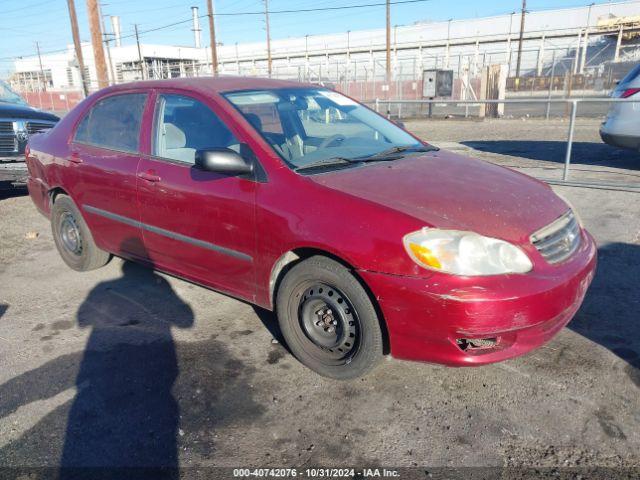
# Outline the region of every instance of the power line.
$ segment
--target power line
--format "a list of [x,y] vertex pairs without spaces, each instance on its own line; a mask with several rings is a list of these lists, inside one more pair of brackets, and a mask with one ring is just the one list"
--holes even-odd
[[49,0],[37,3],[28,5],[23,5],[20,7],[16,9],[8,10],[4,11],[0,11],[0,15],[4,15],[8,13],[21,12],[28,8],[32,8],[47,4],[51,3],[50,2]]
[[[305,13],[323,11],[340,10],[358,8],[365,8],[382,6],[386,6],[386,2],[373,3],[352,5],[328,7],[323,7],[299,9],[269,10],[269,14]],[[253,15],[264,15],[264,11],[257,11],[253,12],[238,12],[216,13],[216,16],[230,16]],[[419,3],[431,1],[432,0],[397,0],[389,2],[392,5]]]
[[[354,5],[339,7],[322,7],[306,9],[288,10],[277,10],[273,11],[269,10],[269,14],[294,13],[301,13],[319,11],[328,11],[358,8],[363,8],[386,5],[386,1],[382,3],[374,3]],[[139,31],[139,35],[141,35],[192,22],[192,18],[191,18],[180,21],[174,22],[168,24]],[[264,11],[258,12],[239,12],[217,13],[214,16],[230,16],[253,15],[264,15]],[[391,5],[398,4],[425,3],[432,0],[398,0],[390,2]],[[123,34],[122,39],[135,37],[135,33],[124,35]],[[199,15],[199,18],[207,18],[207,14]]]
[[[334,7],[322,7],[305,9],[289,10],[269,10],[269,15],[273,14],[294,13],[304,13],[322,11],[330,11],[357,8],[363,8],[379,6],[385,6],[386,2],[374,3]],[[140,35],[187,23],[192,22],[192,18],[175,22],[161,26],[139,31]],[[262,16],[266,13],[263,11],[258,12],[239,12],[217,13],[214,16],[230,16],[253,15],[258,15]],[[397,0],[389,2],[392,5],[400,4],[423,3],[432,0]],[[135,36],[135,34],[130,34],[120,37],[123,38],[129,38]],[[205,18],[209,15],[205,14],[198,17],[200,18]]]

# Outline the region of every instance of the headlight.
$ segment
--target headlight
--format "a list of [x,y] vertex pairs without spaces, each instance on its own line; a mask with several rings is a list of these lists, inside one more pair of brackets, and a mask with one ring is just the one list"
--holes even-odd
[[406,235],[403,240],[405,248],[411,258],[420,266],[429,269],[457,275],[474,276],[529,272],[532,268],[532,263],[526,254],[519,248],[507,242],[498,239],[482,236],[473,232],[424,228],[422,230]]

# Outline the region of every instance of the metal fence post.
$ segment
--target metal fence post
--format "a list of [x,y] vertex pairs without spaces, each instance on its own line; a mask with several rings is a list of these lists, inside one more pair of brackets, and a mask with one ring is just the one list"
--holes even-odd
[[552,65],[548,95],[548,100],[546,108],[546,120],[549,120],[550,115],[551,101],[552,91],[554,82],[556,58],[556,52],[557,51],[553,50]]
[[375,111],[379,113],[379,98],[376,97],[375,102]]
[[568,137],[563,174],[562,178],[564,181],[568,180],[571,158],[572,146],[573,140],[576,115],[578,100],[575,99],[570,101],[571,105],[571,112],[570,116]]

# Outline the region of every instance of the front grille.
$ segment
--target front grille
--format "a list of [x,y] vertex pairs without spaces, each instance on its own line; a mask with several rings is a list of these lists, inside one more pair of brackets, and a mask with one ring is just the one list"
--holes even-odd
[[16,141],[14,135],[9,136],[7,135],[0,135],[0,153],[16,153]]
[[38,122],[29,121],[28,123],[27,121],[27,129],[29,134],[32,134],[41,132],[49,129],[53,127],[54,125],[50,123]]
[[570,209],[568,212],[550,224],[531,235],[530,239],[532,243],[546,260],[552,264],[557,264],[569,258],[577,249],[581,242],[580,226],[573,212]]
[[0,121],[0,134],[12,134],[14,133],[14,129],[13,122],[11,121]]

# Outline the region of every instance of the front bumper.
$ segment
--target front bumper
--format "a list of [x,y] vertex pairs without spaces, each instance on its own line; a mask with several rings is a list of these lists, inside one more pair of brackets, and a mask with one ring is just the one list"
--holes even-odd
[[[453,366],[475,366],[496,362],[527,353],[548,341],[571,320],[579,308],[594,275],[597,259],[595,243],[588,233],[584,232],[582,244],[570,259],[559,265],[539,268],[528,274],[485,277],[458,277],[437,273],[425,278],[400,276],[363,271],[359,272],[378,300],[389,334],[391,354],[397,358],[438,363]],[[489,339],[494,339],[495,344],[485,348],[464,348],[459,339]]]
[[640,136],[634,136],[618,134],[609,133],[601,128],[600,131],[600,136],[603,142],[609,145],[617,147],[637,150],[640,149]]

